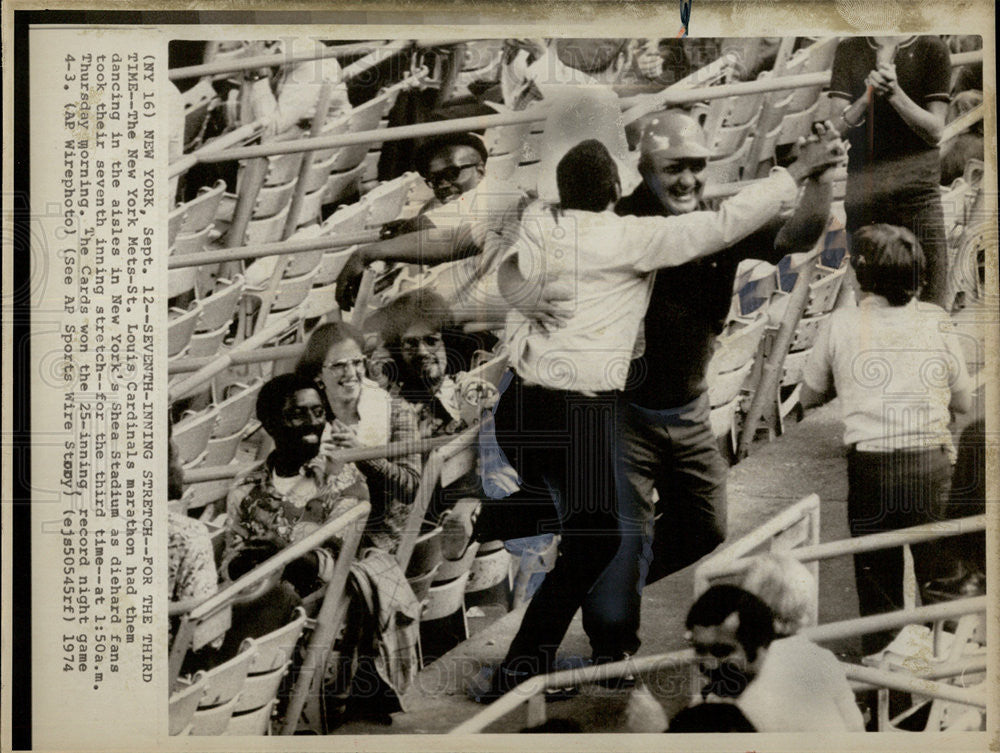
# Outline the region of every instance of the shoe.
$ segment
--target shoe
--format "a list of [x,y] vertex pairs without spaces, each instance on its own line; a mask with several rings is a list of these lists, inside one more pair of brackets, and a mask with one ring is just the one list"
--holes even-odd
[[[512,670],[502,667],[487,666],[482,668],[467,688],[467,695],[473,700],[478,703],[488,704],[505,695],[534,675],[530,673]],[[546,700],[554,702],[570,698],[579,694],[579,686],[567,686],[565,687],[547,688],[544,692]],[[573,668],[574,666],[561,666],[557,661],[556,671]]]
[[[599,687],[610,690],[629,690],[635,687],[636,683],[636,677],[633,672],[629,671],[619,675],[596,681],[594,684]],[[631,658],[631,654],[627,652],[622,652],[618,654],[609,656],[594,656],[592,660],[593,665],[598,665],[626,661]]]
[[502,666],[483,666],[467,687],[467,695],[476,703],[489,704],[512,690],[518,685],[531,677],[529,673],[510,670]]

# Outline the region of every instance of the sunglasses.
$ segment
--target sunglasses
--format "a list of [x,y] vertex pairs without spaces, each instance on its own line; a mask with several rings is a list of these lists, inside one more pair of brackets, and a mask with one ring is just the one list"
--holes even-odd
[[416,350],[422,344],[429,348],[435,348],[442,343],[442,337],[437,334],[429,334],[424,336],[401,338],[400,343],[401,349]]
[[435,188],[440,184],[444,182],[452,184],[459,180],[465,170],[475,167],[478,167],[483,163],[479,162],[460,165],[453,165],[435,172],[428,174],[425,180],[428,186]]
[[352,369],[356,371],[363,369],[366,363],[366,358],[360,357],[323,364],[323,369],[337,376],[342,376]]

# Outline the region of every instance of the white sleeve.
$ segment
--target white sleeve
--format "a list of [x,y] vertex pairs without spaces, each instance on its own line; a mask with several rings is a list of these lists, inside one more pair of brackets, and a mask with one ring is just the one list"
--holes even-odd
[[833,361],[830,342],[831,331],[839,318],[831,314],[821,325],[815,341],[806,361],[802,374],[802,382],[815,392],[821,395],[825,394],[829,391],[833,377]]
[[659,268],[674,266],[726,249],[763,226],[797,198],[797,185],[786,170],[776,167],[769,178],[749,186],[725,201],[717,211],[700,211],[669,217],[628,217],[625,224],[626,238],[623,245],[631,256],[636,272],[648,272]]

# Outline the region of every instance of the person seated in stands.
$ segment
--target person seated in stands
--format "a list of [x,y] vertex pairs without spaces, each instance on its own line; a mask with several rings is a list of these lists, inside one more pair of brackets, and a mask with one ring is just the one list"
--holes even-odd
[[449,358],[443,334],[448,322],[448,308],[446,303],[437,293],[420,289],[402,294],[377,313],[382,342],[390,354],[395,378],[394,390],[411,407],[417,419],[420,436],[424,438],[456,433],[466,427],[459,411],[459,397],[454,379],[448,372]]
[[[394,398],[368,378],[362,337],[351,325],[339,322],[320,325],[311,334],[295,371],[319,391],[329,424],[322,435],[323,443],[340,450],[380,447],[391,443],[414,442],[419,439],[416,417],[404,401]],[[415,495],[421,468],[420,453],[414,452],[391,458],[375,457],[356,461],[355,465],[367,482],[372,509],[367,532],[374,545],[394,553]]]
[[375,261],[411,263],[432,266],[454,262],[435,270],[428,285],[446,300],[456,323],[491,317],[501,323],[508,307],[496,287],[495,270],[506,246],[502,230],[505,224],[517,220],[529,199],[521,190],[491,176],[487,169],[488,152],[483,138],[474,133],[458,132],[432,137],[420,145],[415,155],[414,166],[434,192],[434,198],[426,203],[415,220],[403,225],[395,237],[358,247],[346,263],[337,280],[336,297],[341,310],[350,310],[353,306],[365,267]]
[[[229,543],[229,558],[239,555],[239,562],[231,565],[229,575],[235,579],[275,552],[306,537],[330,520],[349,500],[368,499],[368,488],[363,475],[353,463],[338,463],[327,456],[329,448],[322,448],[321,442],[326,424],[326,408],[318,391],[311,381],[297,374],[283,374],[269,380],[261,389],[256,404],[257,416],[263,428],[274,442],[274,448],[262,464],[237,479],[227,498]],[[303,562],[286,573],[286,580],[297,580],[293,584],[301,596],[310,593],[317,580],[326,581],[332,571],[333,555],[320,547],[306,556],[314,577],[289,578],[306,569]]]
[[735,702],[758,674],[766,661],[768,649],[775,637],[773,612],[762,600],[742,588],[729,584],[718,584],[708,588],[692,605],[686,618],[687,637],[698,660],[698,668],[704,681],[697,697],[704,702]]
[[[953,413],[965,413],[971,408],[971,383],[963,350],[949,316],[941,307],[917,301],[925,268],[923,251],[914,234],[905,228],[882,224],[863,227],[854,234],[851,255],[860,290],[859,305],[836,309],[821,328],[803,371],[801,401],[804,407],[820,404],[836,394],[840,399],[847,456],[848,490],[848,521],[852,537],[893,530],[939,520],[948,499],[955,452],[949,425]],[[903,608],[904,550],[900,547],[854,554],[859,612],[864,616]],[[923,583],[937,576],[935,543],[912,546],[917,583]],[[867,655],[881,650],[892,638],[891,632],[863,635],[862,644]]]
[[744,576],[742,587],[760,598],[774,613],[775,640],[770,645],[767,658],[759,674],[740,696],[739,707],[758,731],[769,732],[811,730],[864,731],[864,720],[841,664],[833,653],[796,634],[801,629],[813,623],[813,614],[818,601],[818,585],[810,570],[799,561],[787,555],[769,553],[754,557]]

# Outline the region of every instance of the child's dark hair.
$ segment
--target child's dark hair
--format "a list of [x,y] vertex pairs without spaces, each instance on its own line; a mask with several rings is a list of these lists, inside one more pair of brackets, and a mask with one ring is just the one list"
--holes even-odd
[[913,233],[906,228],[885,224],[875,224],[861,227],[852,235],[851,258],[861,290],[885,297],[891,306],[903,306],[916,296],[922,285],[925,269],[925,258],[919,243]]
[[556,169],[557,184],[561,208],[598,212],[606,210],[609,204],[617,200],[620,181],[617,166],[605,146],[597,139],[589,139],[578,144],[568,151],[559,162]]

